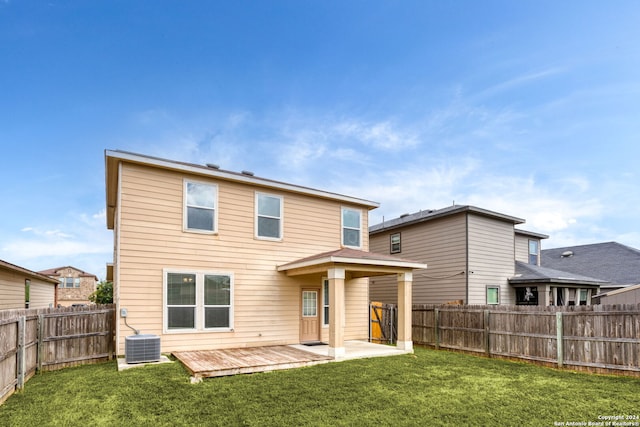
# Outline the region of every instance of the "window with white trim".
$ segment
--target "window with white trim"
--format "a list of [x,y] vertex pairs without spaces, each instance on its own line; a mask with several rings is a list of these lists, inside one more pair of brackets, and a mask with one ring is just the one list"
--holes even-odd
[[500,289],[499,286],[487,286],[486,289],[486,304],[489,305],[495,305],[499,304],[499,293]]
[[401,251],[401,233],[395,233],[390,235],[390,252],[391,254],[400,253]]
[[217,191],[217,186],[213,184],[209,184],[184,180],[184,230],[215,233],[217,229],[216,219]]
[[534,265],[538,265],[538,243],[540,243],[536,240],[529,240],[528,244],[529,248],[529,264]]
[[328,279],[323,279],[323,325],[328,327],[329,323],[329,283]]
[[359,210],[347,208],[342,208],[342,245],[357,248],[361,248],[361,211]]
[[256,218],[255,227],[256,237],[261,239],[278,240],[282,240],[282,221],[283,201],[282,197],[263,193],[256,193],[255,203],[256,207]]
[[228,331],[233,328],[233,276],[228,273],[171,271],[165,269],[165,330],[170,331],[186,331],[217,330]]
[[59,288],[79,288],[80,286],[80,278],[67,277],[63,277],[59,279],[60,281]]

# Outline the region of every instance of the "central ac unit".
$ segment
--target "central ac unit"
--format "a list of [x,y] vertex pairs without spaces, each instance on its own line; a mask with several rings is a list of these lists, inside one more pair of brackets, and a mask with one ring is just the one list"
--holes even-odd
[[125,360],[127,364],[132,363],[155,362],[160,360],[160,337],[155,335],[146,334],[127,336],[125,339]]

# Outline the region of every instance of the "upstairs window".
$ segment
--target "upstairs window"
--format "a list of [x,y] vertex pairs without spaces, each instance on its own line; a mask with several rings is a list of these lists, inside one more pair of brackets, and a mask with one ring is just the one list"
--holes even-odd
[[80,286],[80,278],[64,277],[63,277],[59,279],[60,283],[59,287],[62,288],[79,288]]
[[400,253],[401,251],[401,235],[400,233],[390,234],[390,252],[391,254]]
[[283,207],[282,197],[260,193],[256,193],[256,237],[264,239],[274,240],[278,240],[282,239],[282,205]]
[[212,232],[216,232],[216,215],[217,193],[217,187],[216,185],[185,181],[184,188],[185,195],[184,222],[184,228],[191,231]]
[[342,245],[357,248],[361,248],[361,212],[362,211],[348,208],[342,208]]
[[534,265],[538,265],[538,243],[540,243],[536,240],[529,240],[529,264]]

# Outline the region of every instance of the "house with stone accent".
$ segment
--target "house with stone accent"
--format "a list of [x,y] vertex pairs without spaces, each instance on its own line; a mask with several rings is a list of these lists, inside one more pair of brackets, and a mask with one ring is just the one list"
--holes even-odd
[[112,271],[118,318],[116,325],[117,353],[124,354],[126,337],[139,332],[160,336],[161,351],[206,350],[277,345],[327,343],[329,357],[340,358],[345,355],[345,342],[349,340],[367,340],[369,335],[369,278],[384,275],[394,277],[392,286],[399,302],[398,350],[412,352],[411,325],[411,286],[414,268],[424,271],[426,264],[389,255],[369,252],[368,214],[378,203],[360,198],[259,177],[248,171],[237,172],[225,170],[214,164],[194,164],[108,149],[105,153],[107,228],[114,231],[114,255]]
[[57,297],[57,304],[64,307],[69,306],[89,304],[89,296],[95,291],[98,280],[97,276],[72,266],[64,266],[40,271],[39,273],[54,279],[58,280]]

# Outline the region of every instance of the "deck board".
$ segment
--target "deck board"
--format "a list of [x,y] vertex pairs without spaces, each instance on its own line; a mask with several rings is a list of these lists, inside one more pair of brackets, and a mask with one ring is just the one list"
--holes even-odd
[[284,345],[278,346],[254,347],[228,349],[173,352],[173,354],[191,373],[193,377],[198,378],[215,377],[245,373],[262,372],[306,366],[322,363],[326,363],[333,360],[331,357],[315,354]]

